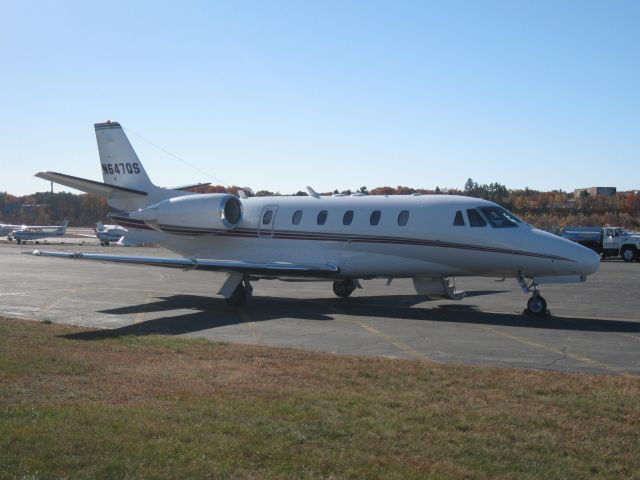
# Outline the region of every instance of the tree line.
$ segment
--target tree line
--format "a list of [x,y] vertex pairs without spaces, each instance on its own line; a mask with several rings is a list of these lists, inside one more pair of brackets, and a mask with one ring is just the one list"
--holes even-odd
[[[574,197],[573,193],[556,190],[545,192],[528,189],[509,189],[500,183],[479,184],[469,178],[462,189],[426,189],[403,186],[392,187],[386,186],[369,189],[365,186],[352,190],[324,192],[320,195],[344,194],[385,195],[433,194],[450,195],[462,195],[486,199],[501,205],[536,227],[555,232],[568,225],[587,226],[598,226],[608,224],[634,229],[640,229],[640,194],[633,192],[622,192],[610,197],[604,196],[590,196],[586,191]],[[89,226],[98,221],[107,222],[109,209],[105,199],[87,194],[58,193],[42,192],[18,197],[0,191],[0,222],[16,224],[58,224],[68,218],[71,226]],[[256,196],[278,196],[283,194],[266,190],[253,191],[250,187],[208,185],[192,189],[198,193],[231,193],[235,195]],[[299,191],[290,195],[305,196],[307,192]]]

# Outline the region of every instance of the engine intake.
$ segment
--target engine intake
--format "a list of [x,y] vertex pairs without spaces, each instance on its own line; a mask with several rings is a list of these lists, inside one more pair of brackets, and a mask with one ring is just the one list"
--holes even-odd
[[206,233],[211,230],[230,230],[236,227],[242,219],[243,211],[242,203],[236,196],[229,194],[197,194],[171,198],[132,213],[130,218],[144,221],[149,226],[157,230],[179,233]]

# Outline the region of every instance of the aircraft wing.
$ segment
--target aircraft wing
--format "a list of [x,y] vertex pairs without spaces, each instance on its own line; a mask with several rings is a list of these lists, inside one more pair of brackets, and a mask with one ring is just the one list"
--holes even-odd
[[104,183],[60,173],[47,171],[35,174],[36,177],[51,181],[88,193],[103,197],[107,197],[115,192],[125,192],[146,197],[146,192]]
[[37,256],[86,260],[173,268],[188,270],[195,270],[233,272],[244,273],[250,275],[279,276],[299,276],[326,277],[338,274],[340,270],[337,266],[329,264],[317,265],[307,265],[284,262],[261,263],[230,260],[200,259],[191,259],[183,257],[151,257],[129,256],[118,256],[105,254],[72,252],[44,251],[35,250],[31,252],[21,252]]

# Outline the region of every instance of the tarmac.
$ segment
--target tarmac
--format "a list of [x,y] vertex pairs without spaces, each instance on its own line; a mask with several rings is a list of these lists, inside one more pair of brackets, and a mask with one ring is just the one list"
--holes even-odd
[[246,343],[346,354],[427,360],[450,363],[603,374],[640,375],[640,263],[627,263],[617,260],[602,262],[600,271],[583,284],[545,285],[542,291],[552,315],[541,317],[522,314],[527,299],[513,279],[456,278],[457,289],[466,290],[466,298],[459,301],[439,298],[428,299],[415,294],[411,280],[397,279],[387,286],[385,280],[361,281],[363,288],[347,299],[334,297],[330,282],[294,283],[261,280],[253,283],[253,300],[241,307],[231,307],[216,293],[226,278],[225,274],[123,265],[19,255],[21,251],[43,250],[92,251],[103,253],[148,256],[175,256],[160,247],[99,247],[93,239],[71,245],[66,238],[52,240],[50,245],[24,246],[0,242],[0,315],[27,320],[46,321],[102,329],[98,334],[77,333],[76,338],[92,341],[105,336],[162,334],[205,338],[215,341]]

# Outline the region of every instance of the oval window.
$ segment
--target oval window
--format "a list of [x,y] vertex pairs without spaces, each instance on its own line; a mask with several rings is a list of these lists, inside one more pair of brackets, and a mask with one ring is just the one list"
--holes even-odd
[[404,226],[407,224],[409,217],[409,211],[405,210],[399,213],[398,218],[398,225],[400,226]]
[[381,212],[380,210],[376,210],[372,212],[370,218],[370,224],[373,226],[378,225],[379,222],[381,217]]
[[317,221],[318,225],[323,225],[326,223],[327,217],[327,211],[325,210],[321,211],[320,211],[317,217]]
[[292,223],[295,225],[299,225],[301,221],[302,217],[302,211],[300,210],[296,210],[298,211],[295,211],[292,217]]
[[353,220],[354,214],[353,210],[349,210],[347,211],[346,211],[343,217],[343,225],[349,225],[351,224]]
[[268,210],[264,213],[262,221],[263,225],[268,225],[270,224],[273,217],[273,212],[272,210]]

